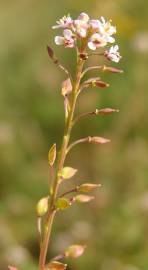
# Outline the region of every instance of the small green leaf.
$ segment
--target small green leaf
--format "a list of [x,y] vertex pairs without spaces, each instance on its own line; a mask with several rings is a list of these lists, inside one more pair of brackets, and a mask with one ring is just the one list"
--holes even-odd
[[68,179],[72,177],[76,174],[77,171],[78,170],[70,167],[64,167],[61,171],[60,173],[59,171],[59,177],[66,179]]
[[56,144],[53,144],[48,153],[48,161],[50,166],[53,166],[54,163],[56,158]]
[[67,257],[76,258],[80,256],[84,253],[86,246],[84,245],[73,245],[69,247],[68,248],[65,252],[65,256]]
[[37,216],[40,217],[44,216],[47,212],[48,210],[48,205],[49,197],[45,197],[41,199],[40,199],[38,203],[37,204],[36,208]]
[[67,268],[67,264],[64,264],[60,262],[56,261],[51,261],[50,263],[46,265],[45,270],[65,270]]
[[94,197],[93,196],[89,196],[81,194],[76,196],[75,197],[75,201],[78,202],[82,203],[86,203],[94,199]]
[[62,197],[64,198],[58,198],[56,202],[56,208],[62,210],[63,210],[71,206],[71,203],[69,199]]
[[96,189],[96,188],[101,186],[101,184],[96,184],[87,183],[83,184],[77,187],[77,191],[80,192],[89,192],[95,189]]

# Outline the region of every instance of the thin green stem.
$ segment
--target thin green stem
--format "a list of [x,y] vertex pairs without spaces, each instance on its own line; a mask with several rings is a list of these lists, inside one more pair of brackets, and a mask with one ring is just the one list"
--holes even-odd
[[59,196],[59,198],[64,197],[64,196],[69,194],[72,193],[77,192],[77,189],[79,188],[76,187],[70,190],[65,192]]
[[57,195],[60,182],[59,179],[59,173],[61,170],[63,168],[67,152],[67,149],[71,133],[73,119],[76,103],[77,97],[77,93],[79,89],[81,77],[81,74],[83,69],[84,61],[80,59],[77,59],[76,79],[73,87],[72,96],[70,103],[70,110],[67,121],[65,125],[65,129],[63,139],[62,145],[60,150],[57,164],[57,168],[55,178],[53,184],[52,194],[51,197],[49,211],[47,216],[47,220],[45,226],[44,238],[43,241],[40,252],[39,264],[39,268],[40,270],[44,270],[45,268],[46,259],[49,242],[50,237],[54,218],[56,211],[53,210]]
[[70,144],[68,148],[67,149],[67,153],[75,146],[78,144],[82,143],[91,142],[91,138],[89,135],[88,137],[80,139]]

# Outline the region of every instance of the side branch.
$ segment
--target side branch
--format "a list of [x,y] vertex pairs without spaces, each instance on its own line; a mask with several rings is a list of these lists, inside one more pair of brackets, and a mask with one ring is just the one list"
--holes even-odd
[[102,137],[93,136],[95,137],[88,136],[88,137],[83,138],[76,141],[70,144],[68,148],[67,149],[66,154],[75,146],[78,144],[82,143],[86,143],[87,141],[87,143],[100,144],[104,144],[110,142],[110,140]]
[[89,116],[93,116],[96,115],[94,116],[103,115],[108,115],[114,112],[119,112],[119,110],[117,109],[107,108],[103,108],[105,109],[99,109],[101,110],[96,109],[95,111],[91,111],[86,113],[83,113],[76,117],[73,121],[73,125],[74,125],[82,119]]

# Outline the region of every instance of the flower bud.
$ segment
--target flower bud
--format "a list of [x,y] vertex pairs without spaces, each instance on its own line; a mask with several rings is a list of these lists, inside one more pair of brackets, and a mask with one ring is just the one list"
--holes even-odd
[[103,71],[107,71],[113,73],[123,73],[123,70],[113,67],[109,67],[105,66],[103,67]]
[[81,20],[87,22],[89,21],[89,16],[85,13],[84,12],[80,14],[78,18],[78,20]]
[[83,184],[78,187],[77,186],[77,191],[80,192],[89,192],[93,190],[98,187],[101,187],[101,184],[97,184],[85,183],[87,184]]
[[56,261],[52,261],[47,265],[45,266],[45,270],[65,270],[67,266],[67,264],[64,264],[60,262]]
[[53,144],[53,145],[50,149],[48,153],[48,161],[50,166],[53,166],[54,163],[56,158],[56,144]]
[[107,108],[103,108],[105,109],[99,109],[101,110],[96,109],[95,114],[98,115],[105,115],[110,114],[114,112],[119,112],[119,110],[117,109]]
[[62,197],[64,198],[58,198],[56,202],[56,208],[61,210],[65,210],[67,208],[71,206],[71,203],[69,199]]
[[76,174],[77,171],[78,170],[70,167],[64,167],[61,171],[60,173],[59,171],[59,177],[66,179],[68,179],[72,177]]
[[100,144],[104,144],[110,142],[110,140],[102,137],[93,136],[95,137],[89,137],[89,143]]
[[36,208],[37,216],[40,217],[44,216],[47,212],[48,210],[48,205],[49,197],[45,197],[41,199],[40,199],[38,203],[37,204]]
[[73,245],[69,247],[68,248],[65,252],[65,256],[67,257],[76,258],[80,256],[84,253],[86,246],[84,245]]
[[94,199],[94,196],[89,196],[81,194],[79,195],[78,195],[74,197],[76,202],[85,203],[86,203]]
[[54,57],[54,52],[50,46],[47,46],[47,51],[50,58],[53,59]]
[[11,270],[17,270],[17,268],[12,266],[8,266],[8,269]]
[[96,81],[95,84],[95,86],[103,88],[109,87],[109,84],[102,81]]

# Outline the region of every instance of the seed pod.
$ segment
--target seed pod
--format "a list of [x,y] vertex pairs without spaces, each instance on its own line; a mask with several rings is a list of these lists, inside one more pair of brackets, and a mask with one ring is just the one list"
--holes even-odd
[[85,203],[86,203],[94,199],[94,196],[89,196],[81,194],[74,197],[74,198],[76,202]]
[[56,204],[55,204],[57,209],[64,210],[72,205],[71,204],[71,203],[69,199],[62,197],[64,198],[58,198],[56,202]]
[[68,179],[72,177],[76,174],[77,171],[78,170],[70,167],[64,167],[61,171],[60,173],[59,171],[59,177],[63,178],[64,179]]
[[44,216],[47,212],[48,210],[48,205],[49,197],[45,197],[41,199],[40,199],[38,203],[37,204],[36,208],[37,216],[40,217]]
[[50,166],[54,166],[53,165],[56,159],[56,144],[53,144],[48,153],[48,161]]
[[84,245],[73,245],[69,247],[68,248],[65,252],[65,256],[67,257],[76,258],[80,256],[84,253],[86,246]]
[[65,270],[67,268],[67,264],[64,264],[60,262],[56,261],[51,261],[50,263],[45,266],[45,270]]
[[97,187],[101,187],[101,184],[96,184],[86,183],[84,184],[83,184],[77,187],[77,191],[80,192],[89,192],[97,188]]

